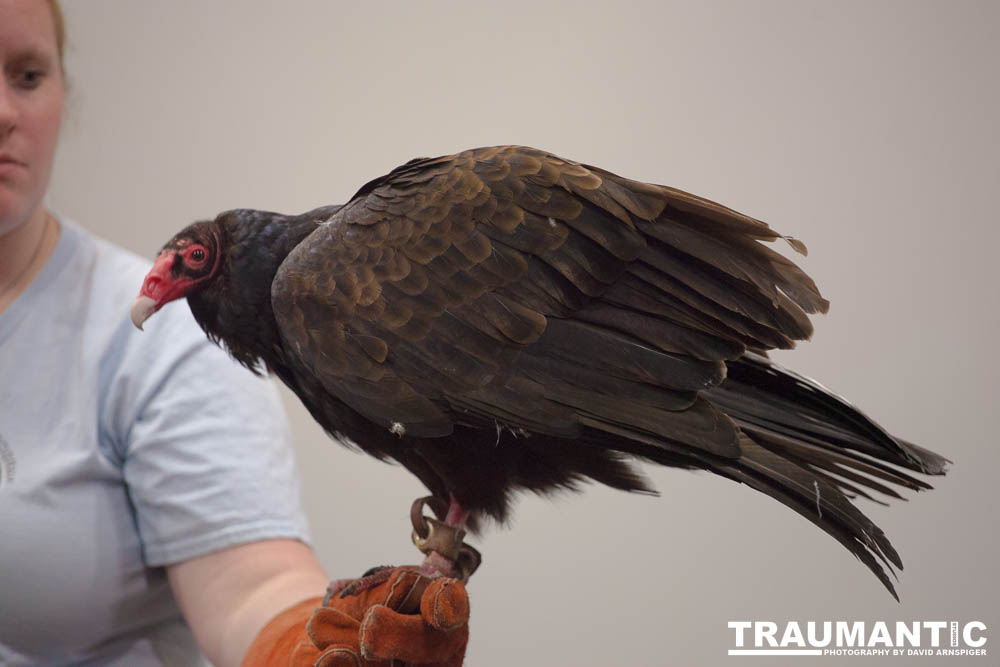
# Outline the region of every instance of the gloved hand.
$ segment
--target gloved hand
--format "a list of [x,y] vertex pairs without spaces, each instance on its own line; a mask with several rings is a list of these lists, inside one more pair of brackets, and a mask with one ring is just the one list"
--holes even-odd
[[341,666],[362,667],[386,666],[393,660],[428,666],[457,667],[462,664],[468,640],[469,601],[465,587],[458,580],[440,577],[431,579],[412,568],[380,568],[359,579],[332,583],[326,599],[307,600],[279,614],[259,634],[248,651],[242,667],[337,667]]

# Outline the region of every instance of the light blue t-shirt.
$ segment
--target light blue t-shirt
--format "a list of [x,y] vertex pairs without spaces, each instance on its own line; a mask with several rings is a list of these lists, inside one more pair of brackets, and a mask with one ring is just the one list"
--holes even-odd
[[201,656],[171,594],[163,566],[233,545],[268,538],[308,539],[287,427],[274,384],[253,376],[206,339],[183,301],[167,305],[139,331],[129,321],[129,307],[150,264],[63,221],[58,245],[35,281],[0,317],[0,665],[197,665]]

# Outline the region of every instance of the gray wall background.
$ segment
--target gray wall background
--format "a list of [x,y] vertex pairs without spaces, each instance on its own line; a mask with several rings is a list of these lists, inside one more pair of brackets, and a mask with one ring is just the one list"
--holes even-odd
[[[50,198],[51,206],[97,233],[149,258],[182,225],[232,207],[253,207],[292,212],[346,199],[363,183],[412,157],[500,143],[530,144],[635,178],[684,188],[741,210],[807,242],[812,252],[802,263],[834,305],[810,342],[778,359],[849,397],[893,432],[952,457],[956,464],[935,490],[887,508],[863,505],[893,540],[905,560],[898,605],[851,555],[796,514],[746,488],[708,475],[648,468],[662,497],[630,496],[596,487],[552,501],[523,498],[511,529],[491,530],[480,543],[486,562],[473,581],[471,665],[732,664],[730,620],[983,620],[989,627],[991,657],[968,660],[992,665],[1000,653],[996,475],[998,470],[997,247],[999,5],[995,2],[385,3],[339,2],[67,0],[72,94]],[[413,561],[406,510],[422,489],[405,472],[334,446],[287,393],[317,550],[332,576],[354,576],[373,564]],[[878,663],[876,659],[820,658],[806,664]],[[915,664],[956,663],[939,657]]]

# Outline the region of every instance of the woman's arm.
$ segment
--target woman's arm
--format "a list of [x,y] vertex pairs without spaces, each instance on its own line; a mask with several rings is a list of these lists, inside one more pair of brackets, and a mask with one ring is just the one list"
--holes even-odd
[[311,549],[301,541],[289,539],[273,539],[235,546],[167,566],[168,577],[175,597],[202,650],[216,667],[238,666],[252,641],[264,626],[281,611],[303,600],[324,595],[329,579]]

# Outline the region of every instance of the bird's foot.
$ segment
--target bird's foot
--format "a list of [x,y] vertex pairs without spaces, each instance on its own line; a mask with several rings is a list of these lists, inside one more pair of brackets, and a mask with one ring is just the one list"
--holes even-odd
[[424,506],[429,505],[436,509],[442,509],[440,500],[432,497],[418,498],[411,507],[411,519],[413,526],[413,540],[418,549],[427,556],[419,569],[424,574],[450,577],[466,582],[480,565],[482,559],[479,551],[462,541],[466,533],[463,527],[469,511],[464,511],[453,497],[450,506],[446,512],[436,512],[447,516],[444,521],[422,515]]
[[398,568],[391,566],[379,566],[368,569],[360,578],[332,580],[328,586],[323,605],[327,606],[330,600],[337,598],[342,598],[352,595],[356,595],[387,581]]

